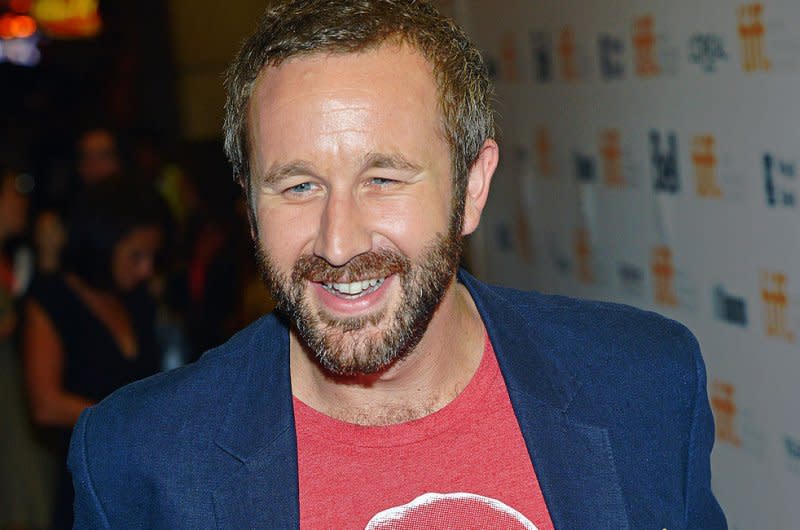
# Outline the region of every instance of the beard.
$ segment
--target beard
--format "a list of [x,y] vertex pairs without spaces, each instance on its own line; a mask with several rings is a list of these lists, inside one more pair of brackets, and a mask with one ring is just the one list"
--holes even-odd
[[[374,375],[406,357],[419,343],[455,275],[460,260],[462,247],[461,215],[452,215],[446,235],[437,234],[414,261],[399,252],[386,249],[368,252],[356,256],[342,266],[332,266],[322,258],[312,255],[301,256],[293,266],[290,276],[277,268],[263,248],[260,241],[256,240],[256,254],[262,278],[275,299],[277,309],[290,320],[301,340],[322,368],[336,376]],[[314,310],[307,294],[309,282],[342,283],[365,279],[384,278],[393,274],[400,283],[400,298],[395,308],[386,308],[368,315],[356,317],[337,317],[328,313],[324,309]]]

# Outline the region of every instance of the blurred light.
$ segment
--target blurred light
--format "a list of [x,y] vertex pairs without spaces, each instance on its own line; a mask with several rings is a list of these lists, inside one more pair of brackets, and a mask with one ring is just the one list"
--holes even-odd
[[23,66],[34,66],[38,64],[41,58],[41,53],[37,47],[38,37],[35,35],[29,38],[21,39],[20,38],[0,40],[0,62],[8,62]]
[[32,4],[32,0],[10,0],[9,5],[10,9],[16,12],[25,14],[30,12]]
[[15,15],[5,14],[0,17],[0,38],[4,39],[8,39],[13,37],[12,26],[12,22]]
[[36,22],[32,17],[25,15],[7,14],[0,16],[0,38],[6,39],[17,38],[26,38],[31,36],[36,32],[37,26]]
[[22,194],[27,194],[33,191],[35,184],[35,180],[33,176],[29,174],[25,173],[21,173],[16,176],[15,183],[15,187],[18,192]]
[[27,38],[34,34],[37,28],[37,25],[35,21],[32,17],[24,15],[20,15],[13,18],[11,22],[11,32],[14,37],[19,38]]
[[31,13],[38,22],[43,32],[55,38],[77,38],[94,36],[100,31],[102,24],[98,10],[98,0],[35,0],[32,5]]

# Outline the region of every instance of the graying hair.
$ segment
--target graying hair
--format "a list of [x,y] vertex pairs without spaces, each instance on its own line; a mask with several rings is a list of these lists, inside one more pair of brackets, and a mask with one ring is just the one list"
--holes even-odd
[[[484,141],[495,136],[494,117],[492,108],[493,88],[481,55],[468,39],[462,29],[424,0],[292,0],[281,3],[265,12],[255,32],[245,41],[226,73],[225,86],[227,93],[224,126],[224,149],[233,169],[234,179],[243,187],[250,205],[250,151],[248,125],[248,110],[254,83],[265,66],[278,66],[289,58],[317,53],[355,53],[373,49],[387,42],[407,43],[419,51],[431,65],[438,88],[443,131],[450,148],[454,182],[454,203],[461,218],[469,170],[477,158]],[[252,206],[248,209],[253,216]]]

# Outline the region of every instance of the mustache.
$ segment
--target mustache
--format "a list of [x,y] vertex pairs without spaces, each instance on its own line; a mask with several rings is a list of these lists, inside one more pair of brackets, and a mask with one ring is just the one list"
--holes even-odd
[[403,274],[410,269],[410,260],[398,252],[386,249],[359,254],[346,263],[340,266],[333,266],[321,257],[313,255],[305,255],[300,257],[295,264],[292,271],[292,282],[298,282],[305,280],[320,283],[343,283],[374,278],[380,278],[395,274]]

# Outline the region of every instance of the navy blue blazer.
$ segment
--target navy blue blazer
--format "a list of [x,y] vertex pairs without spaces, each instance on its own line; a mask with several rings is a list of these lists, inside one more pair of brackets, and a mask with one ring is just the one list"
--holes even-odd
[[[458,277],[470,291],[488,331],[553,522],[557,529],[726,529],[725,518],[710,489],[710,453],[713,441],[713,425],[707,397],[704,365],[695,339],[684,326],[655,314],[620,305],[584,301],[486,286],[462,271]],[[288,331],[284,322],[269,314],[189,366],[140,381],[123,388],[82,415],[73,432],[69,461],[75,485],[75,528],[162,528],[297,529],[299,516],[296,445],[290,384]]]

